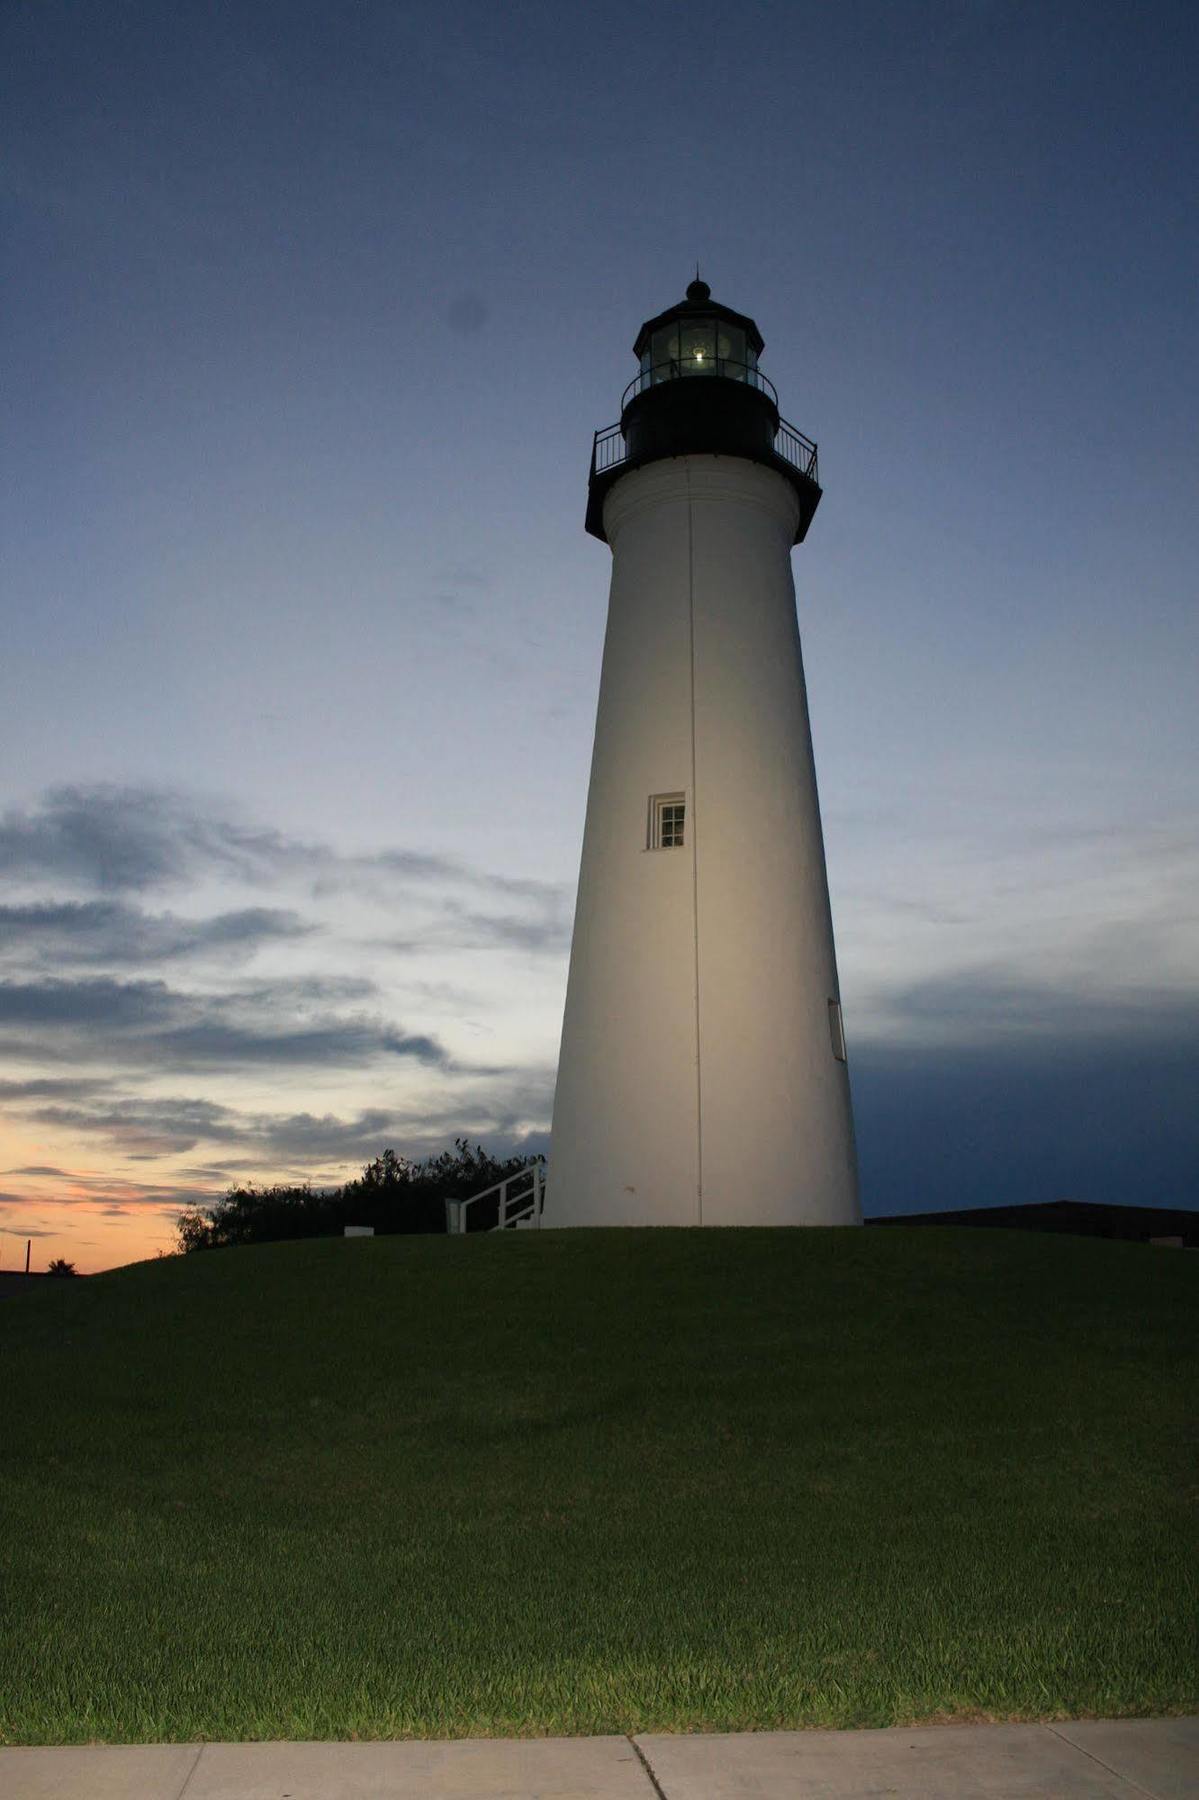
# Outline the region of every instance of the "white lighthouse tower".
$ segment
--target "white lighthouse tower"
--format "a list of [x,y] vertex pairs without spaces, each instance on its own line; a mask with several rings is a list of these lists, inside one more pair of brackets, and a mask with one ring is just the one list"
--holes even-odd
[[586,526],[613,551],[609,609],[554,1113],[545,1223],[552,1226],[841,1225],[860,1223],[851,1107],[828,889],[789,553],[804,538],[820,497],[815,445],[780,419],[775,391],[757,365],[763,341],[754,321],[715,302],[698,278],[681,302],[641,326],[634,348],[641,370],[625,393],[620,423],[595,435]]

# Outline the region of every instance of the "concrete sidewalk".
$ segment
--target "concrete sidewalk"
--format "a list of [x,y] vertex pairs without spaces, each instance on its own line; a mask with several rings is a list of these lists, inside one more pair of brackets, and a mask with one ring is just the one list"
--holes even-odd
[[0,1793],[4,1800],[752,1800],[1015,1800],[1199,1800],[1199,1718],[1186,1719],[703,1735],[379,1743],[268,1743],[57,1748],[0,1748]]

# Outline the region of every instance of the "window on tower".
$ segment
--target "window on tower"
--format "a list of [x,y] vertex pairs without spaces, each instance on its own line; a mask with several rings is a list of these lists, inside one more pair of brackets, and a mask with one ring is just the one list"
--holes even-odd
[[685,841],[685,795],[676,793],[651,797],[649,812],[649,825],[647,847],[651,849],[682,848]]

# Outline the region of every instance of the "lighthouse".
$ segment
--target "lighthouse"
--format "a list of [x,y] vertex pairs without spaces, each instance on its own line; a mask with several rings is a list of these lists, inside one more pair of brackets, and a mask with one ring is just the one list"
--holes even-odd
[[633,348],[640,367],[624,394],[619,423],[595,433],[585,527],[612,550],[611,588],[554,1110],[545,1216],[546,1226],[811,1226],[861,1223],[846,1048],[791,562],[792,547],[804,541],[821,496],[815,444],[781,418],[776,392],[758,364],[764,342],[753,319],[716,302],[698,276],[682,301],[642,324]]

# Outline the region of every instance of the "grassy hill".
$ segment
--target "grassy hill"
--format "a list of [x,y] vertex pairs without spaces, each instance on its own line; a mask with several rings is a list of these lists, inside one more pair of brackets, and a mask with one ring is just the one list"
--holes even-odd
[[1018,1718],[1181,1711],[1196,1705],[1193,1445],[1199,1257],[1139,1246],[996,1231],[893,1228],[887,1231],[619,1231],[307,1242],[213,1252],[56,1284],[1,1307],[0,1742],[446,1735],[875,1724],[955,1717]]

